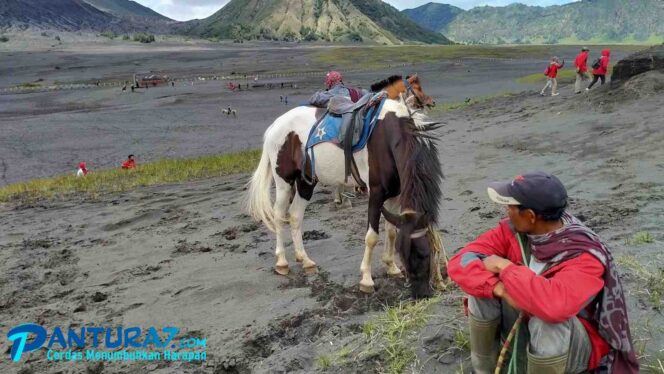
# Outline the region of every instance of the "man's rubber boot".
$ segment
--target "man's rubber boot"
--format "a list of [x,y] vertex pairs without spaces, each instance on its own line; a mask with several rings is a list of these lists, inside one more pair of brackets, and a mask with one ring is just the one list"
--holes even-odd
[[474,374],[493,374],[496,366],[499,351],[498,334],[500,323],[500,318],[490,321],[483,321],[475,319],[472,315],[469,315],[470,337],[471,361]]
[[566,364],[567,366],[568,355],[567,353],[559,356],[547,357],[539,357],[535,356],[528,352],[528,367],[527,374],[565,374]]

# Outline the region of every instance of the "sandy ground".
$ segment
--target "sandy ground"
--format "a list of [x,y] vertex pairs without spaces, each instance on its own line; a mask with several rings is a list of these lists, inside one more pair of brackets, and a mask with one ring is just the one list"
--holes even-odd
[[[104,40],[89,41],[91,36],[66,35],[62,45],[50,46],[19,45],[1,46],[0,91],[0,186],[35,178],[75,172],[79,162],[86,161],[90,170],[117,167],[130,153],[135,154],[139,163],[164,158],[189,157],[260,147],[263,130],[278,116],[288,109],[306,102],[309,96],[324,85],[323,73],[312,76],[301,73],[326,71],[330,66],[312,60],[312,54],[331,46],[295,46],[290,44],[243,45],[166,41],[152,45]],[[515,56],[513,60],[449,60],[380,69],[347,73],[344,80],[351,85],[365,87],[392,74],[420,73],[428,94],[440,103],[461,101],[467,98],[522,91],[534,87],[514,83],[517,77],[541,71],[547,62]],[[119,86],[19,94],[2,90],[30,82],[65,87],[73,83],[115,83],[131,80],[134,73],[145,73],[157,70],[179,80],[176,87],[160,87],[123,93]],[[275,83],[275,89],[260,88],[234,93],[227,89],[227,81],[197,81],[200,75],[230,75],[234,72],[243,76],[247,73],[267,75],[282,72],[296,72],[297,76],[281,78],[262,78],[257,82],[240,79],[235,83]],[[555,46],[552,52],[562,56],[574,56],[577,47]],[[238,111],[238,119],[222,115],[221,109],[230,106]],[[620,47],[615,52],[616,59],[626,54]],[[288,106],[280,102],[279,96],[288,96]],[[67,38],[80,38],[75,44]],[[41,35],[33,35],[33,39],[40,40]]]
[[[366,201],[363,196],[337,209],[327,188],[319,187],[305,216],[305,247],[320,268],[318,275],[305,275],[296,265],[288,277],[274,275],[274,237],[244,213],[246,174],[175,185],[145,188],[123,194],[27,205],[5,204],[0,209],[0,332],[27,320],[47,326],[179,326],[183,335],[207,338],[208,360],[204,363],[86,363],[46,362],[43,351],[31,354],[19,365],[0,359],[0,373],[301,373],[324,372],[316,363],[318,357],[350,349],[348,362],[326,371],[337,373],[377,373],[384,369],[378,356],[354,354],[367,348],[361,326],[388,306],[409,298],[404,282],[386,277],[377,252],[373,261],[377,293],[368,297],[357,290],[366,219]],[[516,77],[540,71],[540,60],[498,60],[446,61],[410,66],[421,75],[426,89],[439,103],[510,92],[515,94],[486,101],[458,111],[433,115],[446,124],[439,131],[440,162],[446,175],[440,229],[450,253],[495,224],[503,213],[485,197],[486,183],[538,168],[557,174],[569,188],[572,211],[608,241],[616,257],[633,256],[652,274],[664,268],[663,233],[664,117],[664,78],[653,73],[612,92],[606,87],[577,97],[564,85],[558,98],[540,97],[531,87],[514,84]],[[33,178],[71,172],[81,159],[94,169],[115,166],[129,153],[138,154],[139,162],[168,157],[186,157],[259,147],[263,131],[276,116],[307,98],[321,83],[322,77],[295,77],[298,88],[228,92],[221,81],[201,82],[123,94],[116,87],[0,96],[0,185]],[[258,72],[278,71],[296,65],[305,72],[322,67],[309,65],[309,49],[190,45],[187,53],[167,44],[133,52],[120,45],[52,49],[48,46],[2,54],[0,88],[41,79],[48,81],[113,80],[134,73],[134,69],[166,71],[184,77],[233,69]],[[433,308],[432,317],[417,339],[418,373],[469,372],[468,352],[454,348],[455,332],[466,328],[459,291],[452,287]],[[633,268],[623,269],[634,335],[646,363],[662,355],[664,318],[645,292],[648,288]],[[390,73],[403,73],[397,68],[348,74],[347,82],[364,86]],[[625,241],[640,230],[654,235],[656,243],[634,246]],[[238,120],[220,115],[220,109],[229,105],[240,112]],[[557,54],[574,54],[574,47],[559,47]],[[0,339],[0,352],[8,352],[7,339]],[[281,94],[290,96],[288,107],[278,101]]]
[[[103,196],[93,201],[44,202],[28,206],[4,205],[0,212],[0,331],[25,321],[36,321],[46,326],[123,325],[181,326],[187,335],[208,338],[208,361],[202,364],[173,362],[93,365],[84,363],[46,362],[42,353],[33,353],[20,366],[1,360],[0,372],[45,373],[301,373],[324,372],[316,364],[317,357],[347,348],[356,353],[364,348],[363,322],[409,295],[403,281],[387,278],[379,262],[379,253],[373,259],[378,292],[370,297],[357,292],[367,203],[362,197],[339,209],[332,204],[330,191],[320,187],[306,213],[305,246],[320,268],[319,274],[306,276],[298,266],[287,278],[273,274],[274,237],[243,213],[245,174],[184,184],[140,189],[123,195]],[[436,116],[447,124],[439,132],[440,161],[446,175],[440,229],[450,253],[496,223],[503,213],[484,196],[488,181],[507,179],[527,170],[542,169],[558,175],[570,189],[571,210],[608,241],[616,257],[633,256],[653,273],[664,266],[661,244],[664,234],[662,175],[664,171],[662,75],[647,75],[629,87],[609,92],[606,86],[587,95],[574,96],[566,85],[558,98],[540,97],[533,90],[483,102],[465,109]],[[458,289],[446,292],[417,341],[419,363],[414,372],[431,373],[469,372],[468,352],[454,349],[454,331],[465,328]],[[659,354],[664,343],[664,318],[643,292],[644,286],[631,268],[623,270],[634,337],[644,349],[644,363]],[[355,357],[346,364],[326,371],[342,373],[381,372],[380,360],[372,355]],[[650,231],[657,242],[639,246],[625,244],[636,231]],[[192,145],[206,137],[194,133],[182,142]],[[263,124],[245,128],[247,134],[257,134]],[[1,340],[0,351],[7,352],[7,341]],[[103,89],[89,94],[106,94]]]

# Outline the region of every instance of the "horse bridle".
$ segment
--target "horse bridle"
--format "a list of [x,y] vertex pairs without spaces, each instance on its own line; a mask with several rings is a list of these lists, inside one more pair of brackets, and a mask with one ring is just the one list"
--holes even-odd
[[407,98],[410,94],[414,97],[417,102],[419,109],[414,109],[416,110],[411,111],[410,107],[406,104],[410,118],[412,118],[414,114],[423,109],[424,108],[424,104],[423,104],[421,99],[420,98],[415,92],[412,86],[408,80],[407,78],[403,80],[404,84],[406,87],[406,91],[407,97],[403,101],[407,102]]

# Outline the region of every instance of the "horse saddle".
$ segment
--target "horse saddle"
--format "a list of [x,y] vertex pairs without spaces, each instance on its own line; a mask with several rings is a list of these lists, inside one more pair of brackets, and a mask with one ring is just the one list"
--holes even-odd
[[[330,99],[328,106],[328,111],[311,130],[306,147],[307,153],[313,161],[313,147],[324,142],[331,142],[344,150],[346,173],[346,178],[352,174],[358,185],[365,188],[366,184],[361,180],[352,153],[359,151],[365,147],[378,117],[383,100],[383,96],[368,94],[355,103],[351,100],[342,96],[336,96]],[[310,176],[314,177],[314,161],[312,163]]]

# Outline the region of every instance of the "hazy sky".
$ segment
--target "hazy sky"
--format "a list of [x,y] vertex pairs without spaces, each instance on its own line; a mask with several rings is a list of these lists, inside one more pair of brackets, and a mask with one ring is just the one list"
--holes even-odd
[[[197,18],[204,18],[212,14],[223,7],[230,0],[134,0],[156,11],[173,19],[182,21]],[[517,1],[514,0],[441,0],[435,2],[448,3],[466,9],[476,6],[484,5],[503,6]],[[429,2],[433,0],[384,0],[399,9],[412,8]],[[568,3],[577,0],[520,0],[518,2],[530,5],[542,5],[542,6]]]

